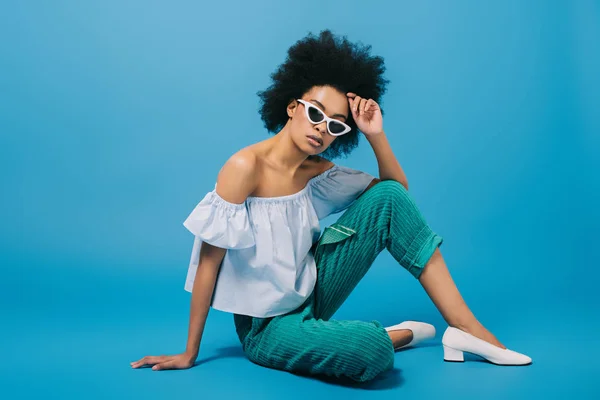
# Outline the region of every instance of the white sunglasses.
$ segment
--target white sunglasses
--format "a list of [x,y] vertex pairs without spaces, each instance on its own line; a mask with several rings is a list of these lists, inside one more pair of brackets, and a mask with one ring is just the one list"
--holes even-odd
[[340,136],[350,131],[351,127],[344,123],[338,120],[329,117],[321,110],[310,102],[305,101],[301,99],[296,99],[305,106],[305,110],[307,118],[311,123],[316,124],[323,122],[325,120],[327,123],[327,129],[330,134],[334,136]]

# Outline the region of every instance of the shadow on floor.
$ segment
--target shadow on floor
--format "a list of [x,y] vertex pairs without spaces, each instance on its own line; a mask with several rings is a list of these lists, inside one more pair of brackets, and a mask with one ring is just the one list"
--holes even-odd
[[215,360],[223,358],[239,357],[244,358],[246,357],[241,346],[229,346],[227,347],[221,347],[216,349],[217,354],[210,357],[199,359],[193,365],[196,366]]

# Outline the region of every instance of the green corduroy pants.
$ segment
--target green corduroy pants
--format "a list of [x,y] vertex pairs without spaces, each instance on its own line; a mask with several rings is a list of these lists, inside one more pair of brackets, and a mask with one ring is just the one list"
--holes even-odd
[[424,267],[438,246],[442,244],[443,238],[430,228],[411,196],[399,182],[385,179],[363,193],[340,217],[337,222],[325,228],[321,236],[312,249],[318,269],[316,285],[310,297],[294,311],[273,317],[263,318],[234,314],[235,327],[244,351],[249,360],[262,366],[305,375],[321,375],[348,379],[359,382],[369,381],[394,366],[394,351],[392,341],[380,321],[336,320],[331,318],[369,269],[380,252],[386,248],[398,263],[418,279]]

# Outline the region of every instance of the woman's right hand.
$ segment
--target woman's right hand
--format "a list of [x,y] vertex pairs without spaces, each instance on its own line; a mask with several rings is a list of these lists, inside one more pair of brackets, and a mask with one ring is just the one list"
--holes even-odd
[[152,370],[181,369],[187,369],[194,365],[196,357],[195,355],[191,355],[187,353],[183,353],[175,355],[149,356],[144,357],[139,360],[130,363],[132,368],[138,368],[147,365],[153,365]]

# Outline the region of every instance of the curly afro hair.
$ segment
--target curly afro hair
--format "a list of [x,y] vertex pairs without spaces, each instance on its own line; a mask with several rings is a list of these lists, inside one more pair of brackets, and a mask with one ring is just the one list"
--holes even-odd
[[[266,90],[257,92],[261,103],[259,111],[265,127],[271,133],[277,133],[288,122],[287,106],[293,99],[300,98],[314,86],[331,86],[342,93],[353,92],[364,98],[371,98],[378,103],[383,114],[380,100],[389,81],[382,76],[385,70],[383,57],[370,55],[371,45],[362,46],[349,42],[345,36],[337,37],[328,29],[321,31],[317,37],[310,33],[289,48],[286,60],[270,76],[273,82]],[[359,134],[351,113],[346,123],[353,129],[336,139],[320,156],[329,160],[350,154],[352,150],[358,146]]]

